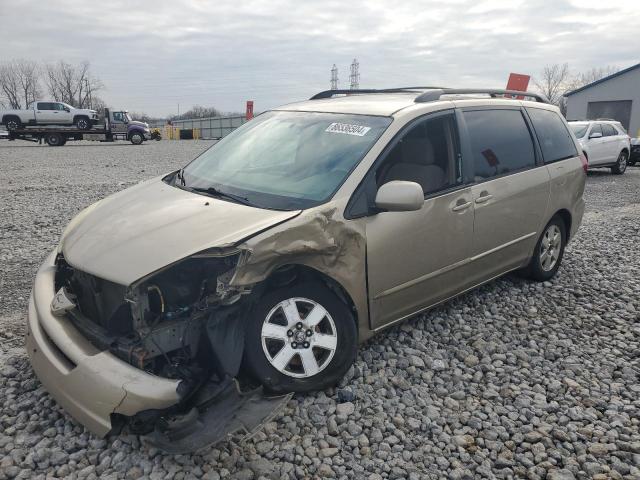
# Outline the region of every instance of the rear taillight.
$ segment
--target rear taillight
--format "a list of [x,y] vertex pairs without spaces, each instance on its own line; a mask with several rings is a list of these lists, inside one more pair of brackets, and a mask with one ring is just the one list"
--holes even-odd
[[584,153],[585,152],[581,152],[580,155],[580,159],[582,163],[583,171],[584,169],[585,175],[588,171],[588,162],[587,158]]

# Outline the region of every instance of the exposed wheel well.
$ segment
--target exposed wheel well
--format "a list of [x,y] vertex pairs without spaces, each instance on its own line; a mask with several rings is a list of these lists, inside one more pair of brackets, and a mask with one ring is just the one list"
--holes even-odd
[[344,302],[351,311],[356,323],[356,328],[358,328],[358,316],[355,304],[345,288],[335,280],[327,275],[311,267],[297,264],[290,264],[281,266],[271,273],[268,278],[264,281],[264,291],[268,291],[271,289],[287,285],[295,281],[303,280],[317,280],[322,282]]
[[9,114],[2,116],[2,122],[3,124],[7,122],[11,119],[15,118],[16,119],[20,122],[20,118],[16,115]]
[[87,118],[85,119],[90,120],[89,116],[84,114],[80,114],[82,115],[77,115],[73,117],[73,121],[74,123],[78,121],[78,120],[82,118]]
[[560,217],[563,221],[565,225],[566,229],[565,228],[567,237],[565,241],[569,241],[569,236],[570,238],[572,220],[570,212],[566,209],[562,209],[558,211],[553,215]]

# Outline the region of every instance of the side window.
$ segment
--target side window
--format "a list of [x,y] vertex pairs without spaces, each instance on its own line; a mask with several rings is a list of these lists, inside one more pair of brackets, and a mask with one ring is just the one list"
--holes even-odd
[[[526,108],[533,124],[542,152],[545,164],[573,157],[578,155],[574,142],[564,121],[559,114],[553,111],[536,108]],[[593,134],[593,127],[591,132]]]
[[114,112],[113,115],[113,119],[116,121],[120,121],[120,122],[124,121],[123,114],[122,112]]
[[39,102],[37,108],[39,110],[53,110],[52,105],[51,103],[47,102]]
[[54,105],[56,110],[61,111],[65,111],[65,107],[64,104],[60,103],[55,103]]
[[600,124],[594,124],[591,129],[590,133],[589,134],[590,138],[594,133],[599,133],[600,135],[604,135],[603,134],[602,128]]
[[480,181],[535,166],[535,153],[530,131],[520,110],[481,110],[467,111],[463,113],[470,139],[474,165],[474,181]]
[[402,137],[388,153],[380,166],[376,169],[376,182],[378,187],[390,181],[397,180],[412,181],[421,185],[425,195],[440,191],[461,183],[462,179],[457,131],[453,113],[417,121]]
[[613,126],[609,124],[602,124],[603,136],[613,136],[617,135],[617,133]]

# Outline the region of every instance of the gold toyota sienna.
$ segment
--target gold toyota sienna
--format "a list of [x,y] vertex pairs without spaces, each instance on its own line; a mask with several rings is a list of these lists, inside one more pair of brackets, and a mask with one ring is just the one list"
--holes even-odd
[[586,160],[559,110],[537,94],[499,90],[415,88],[321,92],[310,99],[265,112],[228,135],[182,169],[139,184],[92,204],[70,222],[57,246],[37,272],[29,307],[26,345],[35,373],[54,398],[78,421],[99,436],[126,428],[170,451],[187,451],[210,443],[233,431],[250,431],[266,419],[287,393],[323,389],[335,384],[353,363],[358,344],[383,329],[515,269],[536,281],[550,280],[559,269],[565,247],[578,230],[583,215]]

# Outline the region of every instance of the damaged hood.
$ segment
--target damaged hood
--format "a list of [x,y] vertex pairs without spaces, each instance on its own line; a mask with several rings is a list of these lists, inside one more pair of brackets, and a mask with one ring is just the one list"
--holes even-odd
[[68,263],[77,269],[116,283],[127,285],[159,269],[198,252],[211,248],[231,246],[254,234],[295,217],[301,211],[276,211],[251,207],[189,192],[166,184],[159,177],[117,193],[98,202],[79,214],[69,225],[64,233],[59,247]]

